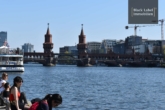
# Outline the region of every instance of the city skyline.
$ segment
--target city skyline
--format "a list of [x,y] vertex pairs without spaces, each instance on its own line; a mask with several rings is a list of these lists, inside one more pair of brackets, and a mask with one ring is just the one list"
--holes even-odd
[[[78,37],[80,34],[81,28],[81,24],[83,24],[84,33],[86,36],[86,42],[95,41],[101,41],[104,39],[114,39],[118,40],[121,39],[125,40],[125,38],[134,34],[134,29],[132,28],[126,30],[124,26],[135,26],[128,24],[128,0],[115,0],[107,1],[109,0],[101,1],[102,0],[96,1],[92,0],[88,1],[87,0],[81,1],[72,0],[68,1],[59,1],[55,0],[55,1],[51,0],[45,1],[31,1],[33,0],[25,1],[18,0],[16,1],[1,1],[0,13],[0,19],[1,17],[0,24],[0,31],[7,31],[8,36],[7,37],[8,42],[11,48],[21,47],[24,43],[30,43],[34,45],[34,50],[37,52],[43,52],[44,37],[46,33],[47,29],[47,23],[49,23],[50,32],[52,35],[52,40],[54,44],[53,52],[57,53],[59,52],[59,48],[65,46],[73,46],[78,43]],[[147,39],[161,40],[161,26],[150,26],[148,27],[142,27],[137,29],[137,35]],[[158,8],[159,19],[165,19],[165,13],[162,12],[165,10],[165,7],[162,6],[165,2],[164,0],[159,0],[159,10]],[[146,25],[144,24],[138,24],[141,25]]]

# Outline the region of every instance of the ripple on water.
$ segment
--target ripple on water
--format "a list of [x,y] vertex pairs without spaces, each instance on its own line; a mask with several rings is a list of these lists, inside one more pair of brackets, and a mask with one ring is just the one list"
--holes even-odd
[[79,68],[75,66],[61,66],[57,65],[56,67],[44,67],[41,65],[33,64],[31,65],[25,65],[25,71],[23,74],[17,73],[9,73],[9,81],[12,85],[13,79],[16,75],[23,77],[24,81],[23,85],[21,90],[26,92],[26,97],[30,100],[37,97],[42,98],[49,93],[60,93],[63,98],[63,103],[56,109],[59,110],[165,110],[165,76],[164,69],[160,68],[127,68],[99,67]]

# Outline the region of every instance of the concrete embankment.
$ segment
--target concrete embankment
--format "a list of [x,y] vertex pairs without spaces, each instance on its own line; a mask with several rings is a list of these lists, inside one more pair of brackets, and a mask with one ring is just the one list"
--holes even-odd
[[6,110],[6,106],[0,106],[0,110]]
[[[0,106],[0,110],[6,110],[6,105],[4,106]],[[28,101],[28,105],[31,106],[32,105],[30,101]]]

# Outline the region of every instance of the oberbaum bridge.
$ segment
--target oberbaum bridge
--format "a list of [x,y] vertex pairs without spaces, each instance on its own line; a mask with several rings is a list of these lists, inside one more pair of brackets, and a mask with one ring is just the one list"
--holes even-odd
[[161,60],[153,60],[153,56],[152,55],[149,51],[149,49],[143,54],[141,54],[135,53],[134,47],[132,50],[132,54],[118,54],[111,51],[113,50],[111,50],[107,53],[87,53],[87,48],[86,37],[84,34],[83,28],[83,24],[82,23],[82,28],[80,34],[78,38],[79,39],[79,43],[77,45],[78,54],[77,57],[73,57],[75,56],[71,54],[65,54],[55,53],[51,50],[53,49],[52,36],[50,33],[49,27],[49,23],[48,25],[47,32],[46,31],[45,37],[45,41],[43,44],[43,46],[44,52],[24,52],[24,63],[31,62],[37,62],[41,64],[43,64],[43,66],[55,66],[58,61],[61,60],[66,60],[65,57],[61,57],[64,56],[66,56],[71,58],[71,60],[73,60],[77,62],[77,66],[80,66],[85,67],[94,65],[103,64],[109,66],[123,66],[146,67],[155,67],[160,65],[161,64]]

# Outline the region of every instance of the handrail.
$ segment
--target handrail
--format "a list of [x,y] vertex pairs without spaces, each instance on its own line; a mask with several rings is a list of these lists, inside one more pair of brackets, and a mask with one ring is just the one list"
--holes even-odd
[[0,54],[3,55],[17,55],[15,54],[19,55],[23,55],[23,51],[21,50],[17,51],[19,50],[12,48],[0,48]]

